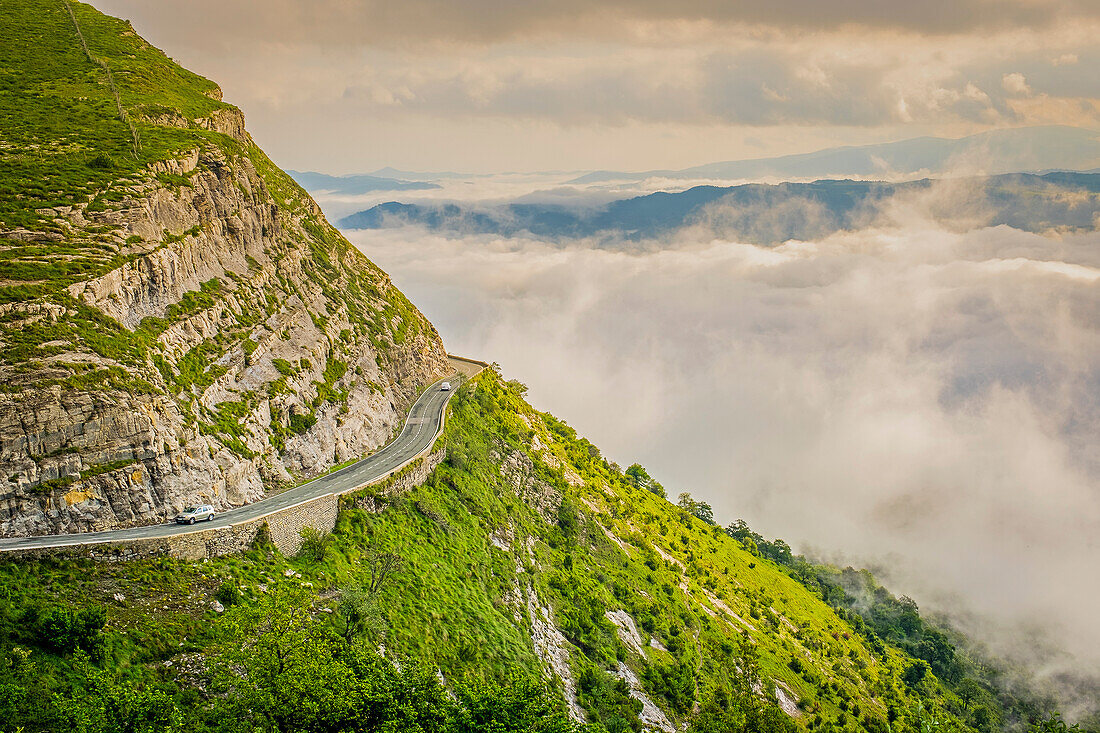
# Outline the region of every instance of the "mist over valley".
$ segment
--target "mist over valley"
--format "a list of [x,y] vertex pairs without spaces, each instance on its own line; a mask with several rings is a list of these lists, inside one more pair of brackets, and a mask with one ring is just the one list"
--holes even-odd
[[[1092,622],[1100,591],[1089,579],[1100,555],[1095,539],[1100,528],[1100,331],[1097,175],[1057,173],[917,181],[908,184],[832,181],[804,184],[710,187],[588,204],[585,186],[514,187],[513,197],[384,206],[342,220],[352,241],[395,276],[459,353],[493,354],[507,372],[521,375],[534,401],[563,416],[623,465],[639,461],[665,484],[706,499],[724,524],[739,518],[811,555],[871,568],[931,611],[942,611],[998,653],[1029,666],[1056,688],[1075,689],[1100,675],[1100,639]],[[557,202],[528,204],[554,194]]]

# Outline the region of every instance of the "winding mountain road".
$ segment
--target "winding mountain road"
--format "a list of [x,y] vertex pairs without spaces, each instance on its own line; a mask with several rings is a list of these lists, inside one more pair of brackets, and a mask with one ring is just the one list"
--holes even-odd
[[460,371],[453,376],[437,381],[425,390],[412,406],[402,430],[396,439],[373,454],[350,465],[273,496],[217,514],[213,520],[189,525],[178,525],[173,522],[161,524],[85,533],[8,538],[0,538],[0,552],[33,550],[174,536],[217,528],[223,528],[260,518],[273,512],[328,494],[341,494],[378,481],[395,472],[429,449],[442,430],[446,405],[454,391],[445,391],[440,388],[445,380],[455,386],[469,374],[464,375],[462,365],[456,364]]

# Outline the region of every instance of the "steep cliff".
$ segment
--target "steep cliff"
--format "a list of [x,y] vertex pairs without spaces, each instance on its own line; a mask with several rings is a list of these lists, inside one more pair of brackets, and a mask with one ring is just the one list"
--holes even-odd
[[217,86],[180,68],[118,21],[77,3],[17,0],[0,8],[3,37],[15,40],[0,51],[0,307],[0,536],[82,531],[160,521],[189,503],[204,501],[221,508],[257,499],[270,489],[372,450],[390,437],[420,387],[447,371],[446,354],[436,331],[381,272],[329,225],[314,202],[253,144],[239,110],[222,102]]

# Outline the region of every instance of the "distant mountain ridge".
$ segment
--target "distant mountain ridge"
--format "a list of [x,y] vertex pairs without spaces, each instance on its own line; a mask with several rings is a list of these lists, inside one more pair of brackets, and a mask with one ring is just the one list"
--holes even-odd
[[[882,205],[897,196],[928,194],[938,182],[929,179],[900,183],[842,180],[823,180],[810,183],[750,184],[729,187],[699,186],[677,193],[662,192],[616,201],[598,208],[552,204],[511,203],[480,208],[452,203],[426,204],[384,203],[342,219],[338,224],[344,229],[381,229],[415,224],[443,233],[530,236],[557,241],[587,237],[638,241],[663,237],[689,227],[701,227],[715,235],[768,246],[792,239],[809,240],[869,225],[883,218]],[[928,204],[930,216],[949,225],[971,227],[1006,225],[1028,231],[1095,228],[1100,211],[1100,174],[1059,172],[1042,175],[1010,174],[944,183],[958,187],[940,201],[933,196]]]
[[377,191],[428,190],[441,188],[436,184],[423,181],[412,181],[380,176],[361,174],[342,176],[335,176],[314,172],[304,172],[289,170],[288,174],[300,185],[310,191],[328,191],[352,195]]
[[990,131],[956,139],[924,137],[874,145],[835,147],[804,154],[711,163],[679,170],[654,170],[642,172],[597,171],[573,179],[571,183],[585,184],[615,181],[639,181],[651,178],[732,180],[768,178],[876,177],[934,175],[959,170],[970,173],[993,174],[1058,170],[1083,170],[1100,166],[1100,132],[1067,126],[1039,126]]

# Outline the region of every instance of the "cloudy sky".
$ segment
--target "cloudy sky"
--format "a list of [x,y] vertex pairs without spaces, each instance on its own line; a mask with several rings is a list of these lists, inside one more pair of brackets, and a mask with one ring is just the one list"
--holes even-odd
[[1100,89],[1094,72],[1100,65],[1100,4],[1092,0],[702,0],[664,1],[498,0],[100,0],[97,7],[133,21],[137,31],[190,68],[219,81],[228,100],[243,107],[256,140],[284,167],[334,173],[361,172],[389,165],[405,169],[459,169],[465,171],[680,168],[712,161],[802,152],[838,144],[860,144],[928,134],[959,136],[993,127],[1052,123],[1100,127]]

